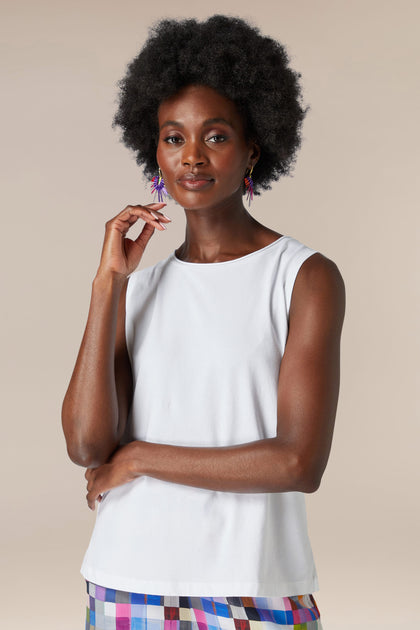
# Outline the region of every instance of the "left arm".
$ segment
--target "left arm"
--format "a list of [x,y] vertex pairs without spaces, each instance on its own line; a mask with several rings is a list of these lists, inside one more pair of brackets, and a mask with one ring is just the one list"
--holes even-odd
[[88,485],[87,501],[92,510],[104,491],[144,475],[171,482],[219,491],[242,492],[314,492],[319,486],[329,456],[338,401],[340,370],[340,341],[345,309],[345,289],[342,277],[335,263],[319,253],[315,253],[301,265],[294,284],[289,315],[289,333],[279,372],[277,418],[277,437],[225,447],[190,447],[135,441],[120,448],[106,465],[86,470]]

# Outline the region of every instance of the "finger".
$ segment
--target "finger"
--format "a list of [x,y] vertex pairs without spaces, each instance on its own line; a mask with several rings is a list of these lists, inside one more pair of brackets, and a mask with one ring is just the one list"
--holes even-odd
[[142,203],[143,207],[150,208],[148,207],[157,208],[161,208],[167,205],[165,202],[152,202],[148,204],[143,204]]
[[146,204],[134,203],[125,207],[114,219],[120,218],[126,220],[130,216],[131,212],[134,208],[137,208],[145,210],[162,210],[166,205],[166,203],[148,203]]
[[124,238],[131,226],[140,218],[153,227],[161,230],[166,230],[166,226],[162,225],[166,222],[171,222],[171,219],[162,213],[158,215],[157,212],[163,208],[166,204],[162,202],[154,203],[156,202],[144,205],[139,204],[126,206],[124,210],[106,224],[108,228],[116,228]]
[[87,493],[86,496],[86,498],[89,509],[94,509],[94,501],[93,504],[92,506],[92,502],[91,498],[90,493]]
[[148,204],[143,207],[149,208],[152,213],[152,210],[154,214],[158,215],[160,219],[164,219],[169,222],[173,221],[168,217],[168,216],[164,214],[163,209],[167,204],[165,203],[151,203],[153,204]]
[[165,203],[159,202],[161,203],[154,203],[148,204],[143,207],[151,208],[151,212],[153,210],[154,214],[158,215],[160,219],[164,219],[169,222],[173,221],[168,216],[164,214],[163,209],[167,204]]
[[161,230],[165,230],[167,228],[163,224],[163,222],[168,222],[168,219],[163,216],[157,214],[157,209],[147,208],[144,206],[131,206],[128,211],[130,215],[134,215],[139,218],[141,218],[147,222],[157,227]]
[[172,220],[161,211],[157,210],[150,210],[154,216],[155,216],[160,219],[159,220],[167,222],[171,222]]
[[143,207],[138,206],[136,207],[130,207],[127,211],[128,215],[127,219],[123,220],[122,219],[114,221],[112,219],[109,225],[110,228],[116,227],[124,237],[131,226],[140,218],[153,227],[162,230],[167,229],[162,224],[157,216],[153,216],[151,211]]
[[[152,218],[148,210],[147,206],[143,206],[139,204],[137,205],[129,205],[105,223],[106,230],[112,229],[116,229],[121,232],[127,232],[130,227],[142,216],[143,219],[148,216]],[[139,213],[134,213],[131,211],[135,208],[139,209],[143,208],[143,214]],[[156,204],[158,210],[165,204]]]
[[96,500],[99,500],[100,494],[91,491],[87,493],[86,497],[89,509],[95,510]]
[[105,227],[106,232],[109,234],[116,232],[121,236],[124,237],[130,228],[139,218],[135,216],[130,214],[130,219],[128,214],[126,220],[121,217],[115,217],[106,222]]
[[161,210],[167,205],[163,203],[152,203],[154,204],[141,205],[141,204],[129,206],[127,208],[130,216],[132,216],[135,210],[145,210],[156,218],[160,219],[164,219],[166,221],[171,221],[171,219],[165,215]]
[[145,222],[143,227],[137,238],[132,241],[132,242],[141,247],[140,248],[144,251],[150,239],[155,231],[155,226],[150,223]]

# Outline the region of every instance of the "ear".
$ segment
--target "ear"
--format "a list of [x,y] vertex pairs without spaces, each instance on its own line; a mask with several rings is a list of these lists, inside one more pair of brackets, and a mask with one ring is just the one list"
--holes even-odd
[[261,154],[261,150],[259,145],[254,141],[250,141],[250,145],[249,168],[250,169],[255,166],[259,159]]

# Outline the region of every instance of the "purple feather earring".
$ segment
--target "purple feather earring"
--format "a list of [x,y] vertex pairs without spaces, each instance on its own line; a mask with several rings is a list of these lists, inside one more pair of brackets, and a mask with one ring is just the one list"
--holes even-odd
[[247,193],[246,197],[248,202],[249,208],[253,199],[253,192],[254,186],[252,178],[253,166],[252,166],[249,173],[244,179],[246,189]]
[[153,177],[152,180],[151,190],[154,195],[154,201],[157,194],[158,202],[163,202],[164,196],[168,194],[164,183],[162,173],[160,167],[158,175]]

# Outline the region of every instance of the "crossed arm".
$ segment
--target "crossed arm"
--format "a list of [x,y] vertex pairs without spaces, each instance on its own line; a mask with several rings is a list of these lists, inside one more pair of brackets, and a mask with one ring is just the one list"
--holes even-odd
[[[67,441],[70,455],[75,462],[88,467],[85,476],[88,482],[87,503],[92,510],[107,490],[144,475],[175,483],[222,491],[241,492],[314,492],[319,485],[329,457],[338,400],[340,372],[340,341],[345,309],[345,290],[343,280],[336,264],[319,253],[309,257],[302,265],[296,278],[291,300],[288,337],[279,373],[277,417],[278,421],[276,437],[227,447],[187,447],[136,441],[118,448],[122,422],[111,421],[107,439],[101,442],[107,446],[100,453],[97,449],[79,448],[84,456],[78,456],[77,449],[71,447],[71,440]],[[121,362],[115,362],[114,380],[117,384],[115,404],[118,408],[120,418],[126,414],[131,393],[128,386],[128,359],[122,349],[125,344],[122,322],[125,316],[123,306],[125,294],[122,290],[121,295],[118,320],[115,320],[117,345],[120,349]],[[78,444],[95,444],[94,440],[79,435]]]

